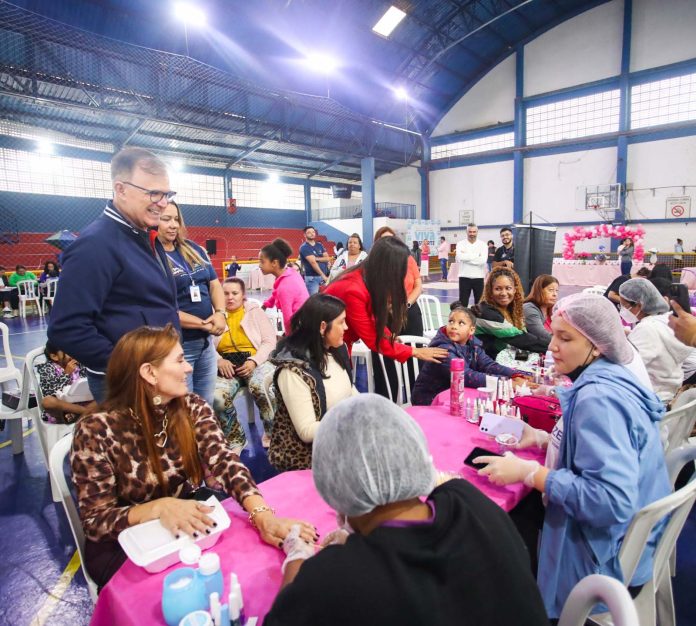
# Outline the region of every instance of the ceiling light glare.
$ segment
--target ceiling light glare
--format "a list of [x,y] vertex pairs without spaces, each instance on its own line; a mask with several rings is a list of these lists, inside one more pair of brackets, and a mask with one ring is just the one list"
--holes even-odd
[[406,16],[405,12],[392,5],[389,8],[372,29],[372,31],[384,37],[388,37],[398,25]]
[[206,25],[206,17],[202,10],[189,3],[183,2],[179,2],[175,4],[174,11],[176,17],[188,25],[200,27]]
[[180,159],[172,159],[170,162],[171,169],[177,172],[182,171],[184,168],[184,162]]
[[331,73],[337,69],[339,65],[336,59],[328,55],[320,53],[310,54],[306,59],[306,63],[312,70],[326,74]]
[[54,147],[53,143],[46,139],[38,139],[37,142],[37,146],[36,151],[41,154],[50,155],[54,153]]
[[400,100],[407,100],[408,98],[408,93],[404,87],[397,87],[393,89],[393,90],[395,97]]
[[267,178],[267,182],[271,184],[278,184],[280,181],[278,174],[276,173],[270,172],[272,173],[269,173]]

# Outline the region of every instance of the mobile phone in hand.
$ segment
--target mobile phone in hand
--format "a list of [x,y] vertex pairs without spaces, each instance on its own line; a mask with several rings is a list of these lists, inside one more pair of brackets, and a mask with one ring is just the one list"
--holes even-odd
[[[691,313],[688,289],[685,284],[676,283],[671,285],[669,294],[670,300],[676,301],[686,312]],[[672,314],[676,316],[676,311]]]
[[479,447],[475,447],[468,456],[464,459],[464,464],[478,470],[486,466],[486,463],[474,463],[473,460],[474,459],[481,456],[502,456],[501,454]]

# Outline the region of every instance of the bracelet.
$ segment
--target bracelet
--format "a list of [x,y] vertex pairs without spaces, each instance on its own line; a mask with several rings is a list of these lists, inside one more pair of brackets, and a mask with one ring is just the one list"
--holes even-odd
[[214,313],[219,313],[223,315],[224,316],[226,316],[225,311],[226,310],[220,309],[215,309]]
[[255,519],[256,515],[260,513],[266,512],[270,512],[275,515],[275,510],[267,506],[263,505],[252,509],[248,516],[248,521],[254,528],[258,528]]

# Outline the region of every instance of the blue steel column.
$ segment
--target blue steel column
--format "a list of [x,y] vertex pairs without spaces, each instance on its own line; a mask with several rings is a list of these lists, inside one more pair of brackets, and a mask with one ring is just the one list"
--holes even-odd
[[311,197],[311,183],[307,182],[304,185],[304,203],[306,219],[305,220],[307,226],[312,222]]
[[431,156],[431,151],[430,142],[428,138],[424,136],[422,140],[423,144],[423,153],[421,161],[421,165],[418,169],[421,185],[421,202],[420,219],[425,220],[430,219],[429,190],[429,172]]
[[514,145],[515,149],[513,157],[513,223],[521,223],[524,215],[524,156],[521,149],[525,144],[526,131],[524,97],[524,46],[519,46],[516,51],[516,73],[515,96],[514,127]]
[[365,157],[361,161],[362,207],[362,236],[363,242],[366,248],[371,247],[373,236],[373,221],[375,202],[375,164],[374,157]]
[[[619,198],[619,203],[614,222],[625,223],[625,209],[627,174],[628,146],[627,132],[630,128],[630,84],[629,80],[631,49],[632,15],[632,0],[624,0],[621,70],[619,85],[620,93],[619,128],[619,135],[617,143],[617,153],[616,182],[621,185],[621,192]],[[611,238],[611,251],[616,251],[620,242],[615,238]]]

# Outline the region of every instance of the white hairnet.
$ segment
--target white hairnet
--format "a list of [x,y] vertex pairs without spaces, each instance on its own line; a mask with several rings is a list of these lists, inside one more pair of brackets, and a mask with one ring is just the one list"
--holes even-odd
[[379,506],[429,494],[435,486],[436,474],[424,434],[416,422],[402,409],[385,398],[375,394],[362,394],[348,398],[330,409],[322,419],[313,443],[312,466],[315,485],[322,498],[337,512],[350,516],[364,515]]
[[628,364],[633,358],[633,351],[626,337],[620,317],[614,305],[606,297],[599,295],[580,292],[566,297],[557,302],[553,310],[553,316],[558,315],[582,334],[597,348],[604,357],[613,362],[621,364]]
[[668,311],[670,308],[658,290],[649,280],[641,278],[635,278],[627,281],[620,286],[619,291],[620,296],[626,300],[633,303],[640,304],[642,312],[648,315],[660,314]]

